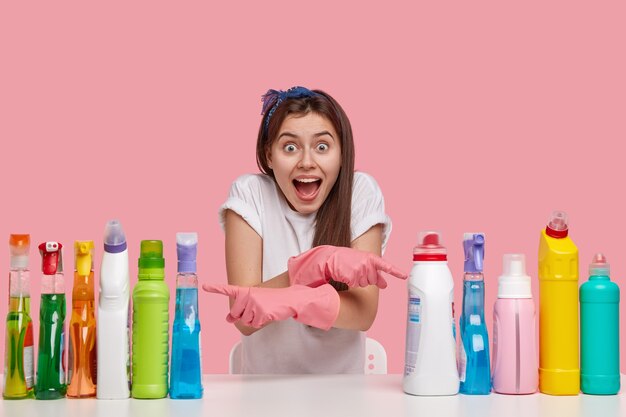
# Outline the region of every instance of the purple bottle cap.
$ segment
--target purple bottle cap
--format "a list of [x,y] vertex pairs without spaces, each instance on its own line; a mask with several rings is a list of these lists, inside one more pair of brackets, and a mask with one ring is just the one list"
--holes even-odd
[[178,270],[179,273],[196,273],[196,261],[198,237],[197,233],[177,233],[177,242]]
[[119,253],[125,251],[127,248],[127,244],[126,239],[121,223],[117,220],[110,220],[107,224],[105,228],[104,239],[104,250],[108,253]]

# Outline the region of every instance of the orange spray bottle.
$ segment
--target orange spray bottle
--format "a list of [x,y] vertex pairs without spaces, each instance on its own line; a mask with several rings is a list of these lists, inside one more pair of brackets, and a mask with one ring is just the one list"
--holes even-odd
[[96,325],[94,292],[93,241],[75,241],[75,266],[74,283],[72,295],[72,310],[70,322],[69,364],[67,396],[75,398],[95,397],[97,376],[96,371],[97,358],[96,353]]

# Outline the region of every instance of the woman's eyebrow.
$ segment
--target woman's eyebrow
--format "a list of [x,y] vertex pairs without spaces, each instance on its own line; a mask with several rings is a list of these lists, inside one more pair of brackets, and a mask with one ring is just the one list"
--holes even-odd
[[298,138],[299,136],[294,133],[290,132],[286,131],[288,132],[282,132],[277,139],[277,140],[285,136],[293,138]]
[[326,135],[327,135],[334,139],[334,136],[328,131],[322,131],[315,134],[314,137],[320,137]]

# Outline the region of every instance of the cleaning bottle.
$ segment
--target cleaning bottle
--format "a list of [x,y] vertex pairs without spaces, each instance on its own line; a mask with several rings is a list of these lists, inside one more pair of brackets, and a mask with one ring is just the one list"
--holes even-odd
[[620,389],[620,361],[619,338],[619,311],[620,291],[618,285],[609,279],[610,267],[604,255],[598,252],[594,257],[589,267],[589,280],[580,286],[581,327],[581,391],[586,394],[611,395],[617,394]]
[[539,388],[542,393],[553,395],[578,395],[580,390],[578,315],[578,249],[568,235],[568,218],[566,212],[554,211],[546,229],[541,231],[538,257],[540,292],[539,315]]
[[200,337],[201,332],[198,308],[198,281],[196,273],[197,233],[177,233],[178,274],[177,278],[175,318],[173,323],[171,368],[170,375],[170,397],[174,399],[196,399],[201,398],[203,393],[201,364]]
[[503,274],[499,277],[498,296],[494,307],[493,320],[493,388],[495,392],[503,394],[531,394],[536,392],[538,387],[538,368],[536,336],[536,321],[535,306],[532,297],[530,276],[526,275],[525,260],[525,254],[504,254],[503,259]]
[[64,324],[66,313],[66,305],[62,255],[62,244],[51,241],[39,244],[39,250],[42,257],[42,275],[39,329],[37,376],[35,389],[37,398],[42,400],[63,398],[66,393],[65,335]]
[[164,281],[165,277],[162,240],[143,240],[141,246],[138,274],[138,282],[133,291],[132,376],[132,398],[163,398],[167,396],[168,390],[169,329],[169,290],[167,285]]
[[93,241],[75,241],[75,265],[74,282],[72,296],[72,311],[70,321],[69,359],[67,396],[73,398],[81,398],[94,397],[96,393],[97,371],[95,299],[94,294]]
[[98,364],[97,381],[97,399],[125,399],[130,397],[130,328],[129,324],[130,294],[129,261],[126,237],[120,222],[116,220],[111,220],[106,224],[104,236],[104,251],[101,266],[97,329]]
[[454,333],[453,300],[453,278],[448,266],[446,249],[440,244],[440,233],[432,231],[419,233],[419,244],[415,247],[413,257],[414,263],[408,282],[408,305],[405,366],[403,388],[406,393],[414,395],[456,395],[459,390],[459,378],[456,360],[456,345]]
[[465,233],[463,243],[465,255],[463,289],[463,310],[460,319],[461,350],[459,371],[460,375],[460,392],[464,394],[479,395],[490,394],[491,388],[490,360],[488,335],[484,317],[484,303],[485,293],[483,269],[485,234],[479,233]]
[[5,358],[3,398],[8,399],[34,398],[34,362],[32,321],[30,315],[30,273],[28,266],[30,243],[30,236],[26,234],[12,234],[9,239],[10,257],[9,286],[9,308],[6,321]]

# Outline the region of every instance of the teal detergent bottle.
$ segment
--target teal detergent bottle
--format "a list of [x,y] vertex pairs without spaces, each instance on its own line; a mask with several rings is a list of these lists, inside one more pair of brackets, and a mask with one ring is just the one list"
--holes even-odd
[[618,285],[609,279],[610,267],[603,254],[597,253],[589,267],[589,280],[580,286],[581,342],[581,391],[586,394],[607,395],[615,395],[620,391],[619,311],[620,291]]

